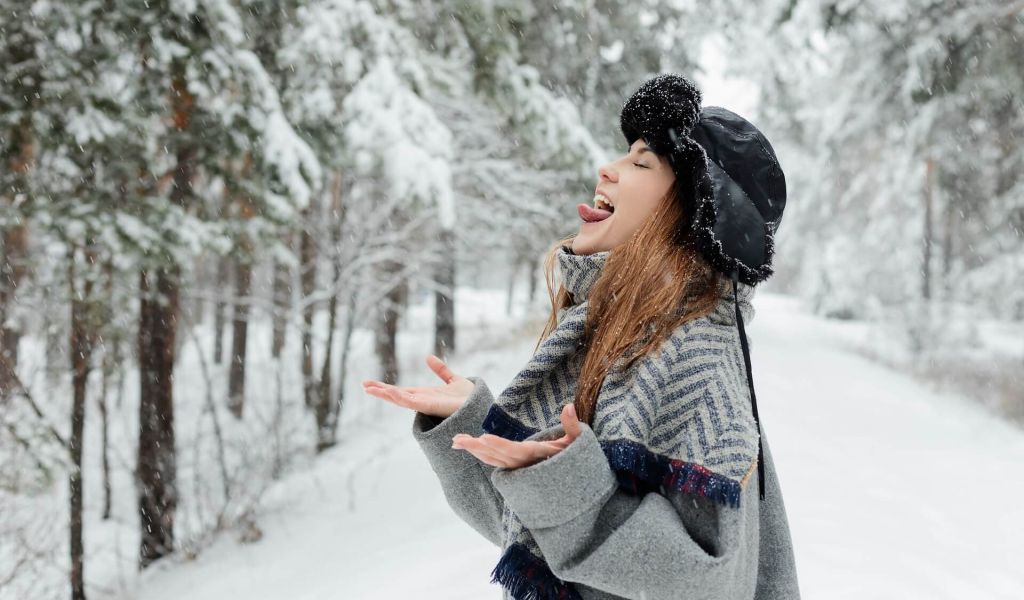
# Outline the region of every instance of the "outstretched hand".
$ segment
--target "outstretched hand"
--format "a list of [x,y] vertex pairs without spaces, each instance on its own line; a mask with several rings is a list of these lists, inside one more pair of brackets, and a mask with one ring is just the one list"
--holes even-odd
[[434,355],[428,355],[426,361],[429,368],[446,384],[441,386],[426,387],[397,386],[370,379],[362,381],[363,389],[370,394],[404,407],[432,416],[447,418],[459,409],[465,402],[474,389],[474,383],[467,378],[454,374],[442,360]]
[[560,416],[566,435],[555,440],[545,441],[513,441],[491,434],[486,433],[478,437],[460,433],[454,436],[452,448],[467,450],[480,460],[495,467],[511,468],[519,468],[531,465],[553,456],[571,444],[582,432],[573,404],[567,404],[563,409]]

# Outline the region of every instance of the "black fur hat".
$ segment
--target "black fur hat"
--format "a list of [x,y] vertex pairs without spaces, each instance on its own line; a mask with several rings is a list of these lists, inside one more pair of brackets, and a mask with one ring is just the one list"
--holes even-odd
[[785,178],[771,145],[762,133],[747,120],[724,108],[712,106],[701,108],[702,93],[691,81],[677,74],[660,74],[646,81],[624,104],[620,116],[620,126],[629,146],[640,137],[658,154],[667,158],[679,182],[694,192],[681,195],[691,205],[686,207],[690,225],[689,232],[680,232],[680,236],[692,232],[704,257],[717,270],[749,285],[755,285],[771,276],[775,233],[780,223],[786,200]]

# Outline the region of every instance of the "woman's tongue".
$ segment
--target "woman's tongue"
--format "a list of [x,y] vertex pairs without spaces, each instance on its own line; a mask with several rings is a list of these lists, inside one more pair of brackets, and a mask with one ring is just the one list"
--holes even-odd
[[611,216],[613,212],[593,207],[585,203],[581,203],[577,205],[578,212],[581,219],[587,222],[596,222],[601,221]]

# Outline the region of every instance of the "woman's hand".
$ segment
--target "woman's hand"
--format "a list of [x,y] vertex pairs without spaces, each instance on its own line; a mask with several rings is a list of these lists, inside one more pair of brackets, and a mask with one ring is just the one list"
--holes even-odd
[[582,433],[573,403],[563,407],[560,418],[566,434],[559,439],[547,441],[513,441],[491,434],[484,434],[479,437],[474,437],[467,434],[458,434],[453,437],[453,448],[467,450],[483,462],[496,467],[515,468],[529,466],[554,455],[571,444]]
[[441,359],[433,355],[428,355],[426,361],[429,367],[446,383],[442,386],[430,387],[400,387],[373,380],[364,380],[362,384],[366,392],[401,406],[432,416],[447,418],[459,409],[465,402],[474,388],[473,382],[461,376],[454,374]]

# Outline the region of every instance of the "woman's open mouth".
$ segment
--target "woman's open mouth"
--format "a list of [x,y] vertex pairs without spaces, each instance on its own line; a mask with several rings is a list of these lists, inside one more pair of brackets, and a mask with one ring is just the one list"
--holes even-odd
[[577,205],[578,213],[582,220],[586,223],[594,223],[602,221],[612,216],[613,212],[608,210],[593,207],[585,203],[581,203]]

